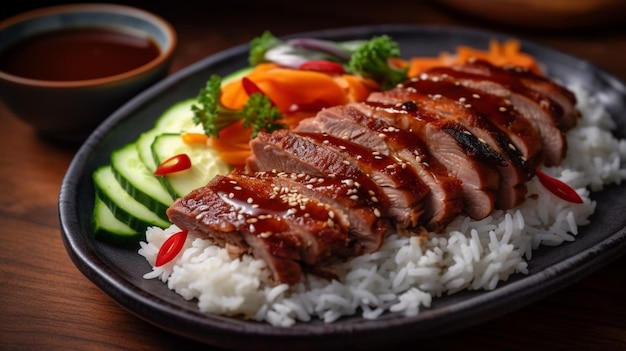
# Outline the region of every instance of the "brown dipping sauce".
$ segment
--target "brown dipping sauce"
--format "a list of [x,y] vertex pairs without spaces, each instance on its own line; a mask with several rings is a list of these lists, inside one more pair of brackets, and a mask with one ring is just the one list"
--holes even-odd
[[159,48],[151,39],[133,35],[111,29],[99,28],[86,28],[63,29],[36,35],[18,42],[10,46],[0,54],[0,70],[13,75],[26,78],[51,81],[77,81],[101,78],[120,74],[137,68],[155,59],[159,54]]

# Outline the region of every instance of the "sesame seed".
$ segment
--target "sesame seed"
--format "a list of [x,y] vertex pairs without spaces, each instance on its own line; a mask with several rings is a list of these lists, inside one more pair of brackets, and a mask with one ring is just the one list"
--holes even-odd
[[198,220],[205,216],[205,215],[204,211],[203,213],[200,213],[194,217],[196,218],[194,219]]
[[354,201],[357,201],[359,198],[359,196],[357,195],[351,195],[349,198]]
[[378,198],[375,196],[371,196],[371,198],[370,198],[372,202],[377,203],[378,203]]
[[470,108],[473,106],[470,104],[465,104],[464,107],[466,108]]
[[252,204],[253,202],[253,198],[249,197],[246,201],[247,203]]
[[344,146],[342,145],[341,145],[340,144],[339,149],[344,150],[348,149]]
[[381,215],[379,210],[377,209],[379,208],[374,208],[374,214],[376,217],[380,217]]
[[254,208],[259,208],[259,205],[257,204],[252,204],[251,207]]
[[263,238],[267,238],[271,236],[272,234],[272,232],[268,231],[262,233],[259,235]]
[[466,101],[466,98],[462,97],[457,100],[462,103]]
[[508,146],[511,150],[516,150],[516,148],[513,144],[509,143]]
[[330,211],[329,210],[328,215],[330,218],[334,218],[335,214],[334,212]]
[[240,191],[242,190],[242,187],[238,186],[236,186],[232,188],[235,190]]
[[342,163],[346,165],[350,165],[350,162],[348,160],[344,160]]
[[230,199],[234,198],[234,192],[233,194],[232,192],[228,194],[228,196]]
[[327,225],[332,228],[333,226],[334,228],[334,222],[330,217],[327,221]]
[[256,223],[258,222],[258,218],[254,217],[250,218],[249,217],[246,221],[246,223],[251,224]]
[[499,111],[502,112],[506,112],[507,110],[507,108],[502,106],[503,107],[499,107]]
[[479,99],[480,97],[480,95],[478,94],[472,94],[472,97],[476,99]]

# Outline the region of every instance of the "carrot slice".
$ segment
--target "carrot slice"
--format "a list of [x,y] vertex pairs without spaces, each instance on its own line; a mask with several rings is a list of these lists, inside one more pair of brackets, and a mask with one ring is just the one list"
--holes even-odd
[[491,39],[487,50],[479,49],[467,46],[458,46],[455,55],[445,52],[436,57],[414,57],[409,60],[409,77],[414,77],[428,69],[440,65],[447,66],[453,64],[462,63],[474,59],[479,59],[487,61],[497,66],[510,65],[514,65],[532,70],[537,73],[541,73],[541,69],[535,59],[529,54],[522,52],[521,48],[521,44],[518,40],[512,39],[507,40],[501,43],[494,39]]

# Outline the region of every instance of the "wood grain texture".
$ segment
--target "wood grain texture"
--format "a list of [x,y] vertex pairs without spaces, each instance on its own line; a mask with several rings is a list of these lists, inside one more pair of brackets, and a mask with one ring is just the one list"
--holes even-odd
[[[0,350],[163,350],[214,349],[161,330],[127,312],[99,290],[75,268],[66,252],[60,237],[57,207],[58,193],[62,179],[77,147],[55,144],[40,137],[0,103],[0,292]],[[135,0],[129,3],[154,12],[169,20],[178,31],[180,42],[172,67],[173,73],[209,55],[232,46],[246,43],[267,28],[277,35],[345,26],[396,23],[456,25],[502,31],[541,43],[587,60],[626,81],[626,32],[620,28],[605,27],[577,32],[568,30],[539,31],[515,27],[493,26],[456,12],[417,1],[357,2],[320,1],[314,6],[309,2],[273,3],[257,2],[243,10],[240,6],[218,11],[208,6],[201,7],[195,2],[181,1],[173,8],[151,2]],[[535,349],[626,350],[626,256],[580,281],[521,310],[447,336],[417,341],[411,345],[389,345],[399,349],[452,349],[456,348],[508,350]],[[51,2],[24,1],[22,6],[37,6]]]

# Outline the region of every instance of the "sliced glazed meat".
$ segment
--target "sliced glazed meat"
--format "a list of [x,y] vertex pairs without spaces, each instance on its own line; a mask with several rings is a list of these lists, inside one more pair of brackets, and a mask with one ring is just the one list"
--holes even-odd
[[400,160],[413,169],[423,183],[428,187],[429,191],[424,198],[424,211],[420,219],[420,224],[433,231],[439,231],[462,211],[463,203],[461,182],[450,175],[447,169],[440,164],[428,151],[425,144],[412,133],[393,127],[380,119],[368,117],[352,105],[347,105],[324,109],[316,117],[302,121],[295,131],[304,132],[324,132],[337,138],[345,139],[357,144],[364,145],[386,156]]
[[367,103],[351,105],[367,116],[381,120],[395,128],[411,133],[426,145],[430,154],[448,170],[450,175],[461,180],[464,203],[464,212],[473,218],[479,219],[485,217],[493,210],[499,182],[499,176],[492,163],[500,161],[493,159],[498,155],[492,155],[477,138],[455,121],[443,121],[439,118],[417,108],[416,104],[411,101],[399,104],[385,104],[376,100],[387,101],[388,99],[380,94],[372,94]]
[[559,105],[551,97],[524,84],[517,76],[521,75],[536,76],[535,82],[546,82],[544,86],[554,86],[554,91],[561,91],[561,87],[552,82],[548,83],[544,78],[535,75],[531,72],[527,72],[511,69],[494,68],[490,69],[490,65],[482,61],[474,61],[474,62],[452,67],[439,67],[429,70],[422,75],[423,79],[432,79],[446,80],[478,90],[483,92],[505,98],[505,107],[509,106],[517,111],[520,116],[528,121],[538,133],[541,139],[542,152],[540,157],[528,158],[529,164],[533,167],[543,164],[549,166],[558,165],[565,156],[567,146],[564,132],[574,124],[580,115],[575,108],[575,100],[570,92],[564,90],[563,96],[559,99],[564,105]]
[[[444,120],[452,120],[456,121],[478,138],[502,158],[502,162],[493,162],[500,176],[500,183],[496,204],[496,208],[505,209],[514,207],[525,201],[526,189],[526,183],[533,175],[533,171],[526,160],[535,157],[539,151],[540,140],[537,132],[526,119],[518,118],[517,114],[504,108],[505,104],[502,98],[478,91],[453,82],[439,79],[421,79],[417,78],[406,83],[403,87],[375,97],[376,101],[392,104],[404,101],[413,101],[417,104],[417,108],[425,111]],[[520,149],[524,150],[524,155]]]
[[276,191],[298,193],[309,198],[314,198],[321,203],[328,204],[333,208],[340,210],[343,217],[343,221],[349,223],[349,231],[354,253],[367,253],[377,251],[382,244],[384,236],[389,226],[389,222],[380,216],[381,211],[380,202],[356,182],[351,179],[346,179],[312,176],[304,173],[266,172],[257,172],[253,176],[263,178],[271,178]]
[[547,106],[554,113],[557,124],[561,130],[567,131],[576,125],[581,113],[576,108],[576,97],[570,90],[550,79],[544,76],[535,73],[530,70],[514,66],[509,66],[499,67],[482,60],[473,60],[457,67],[461,70],[471,71],[482,75],[492,77],[491,79],[495,80],[517,92],[523,93],[528,96],[533,96]]
[[271,134],[261,133],[250,143],[253,153],[247,166],[250,171],[270,171],[280,169],[292,173],[304,173],[316,176],[328,176],[354,180],[384,204],[382,216],[391,218],[401,228],[416,226],[421,210],[422,204],[421,200],[427,191],[426,187],[420,184],[417,177],[400,164],[383,155],[355,144],[323,134],[310,133],[305,135],[286,130],[281,130]]
[[278,281],[294,284],[300,280],[301,266],[310,266],[323,265],[334,260],[353,256],[355,252],[350,240],[348,222],[345,214],[327,203],[323,203],[298,191],[293,191],[293,187],[286,187],[274,182],[274,178],[248,176],[238,173],[234,173],[228,176],[218,176],[205,186],[195,190],[183,198],[177,200],[167,211],[169,218],[181,228],[212,238],[219,244],[230,247],[232,252],[249,252],[266,261]]

